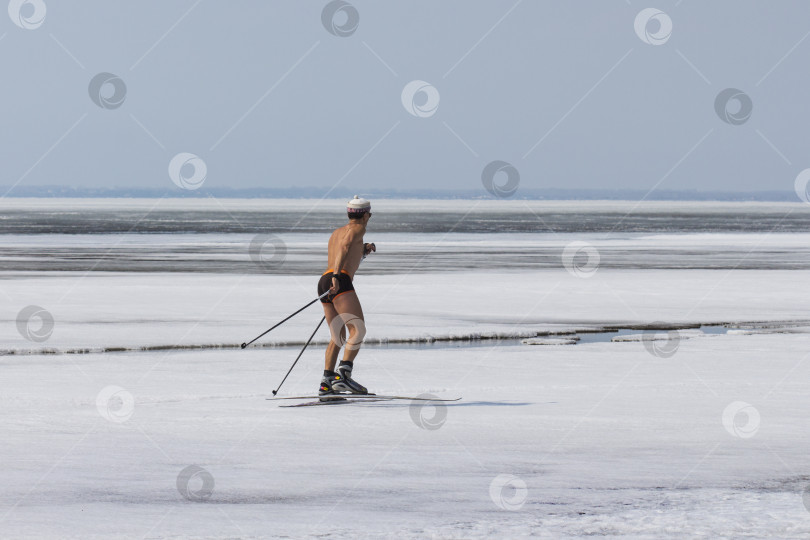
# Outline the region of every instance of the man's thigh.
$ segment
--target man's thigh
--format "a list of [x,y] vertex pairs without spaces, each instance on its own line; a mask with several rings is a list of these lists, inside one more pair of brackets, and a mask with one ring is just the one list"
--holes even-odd
[[354,316],[364,320],[364,314],[358,297],[355,291],[350,291],[333,298],[333,305],[338,314],[345,314]]
[[331,324],[332,320],[337,316],[337,311],[332,303],[320,303],[322,304],[327,325]]

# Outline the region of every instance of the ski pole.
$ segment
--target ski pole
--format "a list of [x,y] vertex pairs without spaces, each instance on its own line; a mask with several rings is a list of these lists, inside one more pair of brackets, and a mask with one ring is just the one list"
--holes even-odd
[[292,370],[299,360],[319,329],[322,324],[325,320],[325,316],[324,315],[315,330],[305,344],[298,356],[295,360],[285,376],[281,382],[276,389],[272,391],[273,395],[275,396],[280,388],[286,380]]
[[243,349],[268,333],[308,307],[322,298],[331,292],[328,290],[317,298],[313,300],[275,325],[264,332],[252,340],[241,344],[241,348]]

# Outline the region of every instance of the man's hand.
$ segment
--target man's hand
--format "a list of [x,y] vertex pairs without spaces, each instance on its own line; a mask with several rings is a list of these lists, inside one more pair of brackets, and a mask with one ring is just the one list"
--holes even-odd
[[368,255],[368,254],[372,252],[376,252],[376,245],[373,243],[367,243],[365,244],[364,245],[364,257]]
[[329,290],[330,292],[330,296],[335,296],[337,293],[339,289],[339,283],[336,277],[332,276],[332,285]]

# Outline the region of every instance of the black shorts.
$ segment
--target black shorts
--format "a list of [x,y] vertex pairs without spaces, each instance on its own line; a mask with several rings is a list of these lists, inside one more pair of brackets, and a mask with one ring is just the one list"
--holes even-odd
[[[333,297],[332,295],[328,295],[320,299],[321,303],[327,304],[331,304],[333,299],[342,294],[353,291],[355,290],[353,286],[351,277],[345,273],[341,273],[338,277],[338,282],[339,286],[338,293]],[[328,270],[319,280],[317,290],[319,296],[330,289],[332,285],[332,280],[333,272]]]

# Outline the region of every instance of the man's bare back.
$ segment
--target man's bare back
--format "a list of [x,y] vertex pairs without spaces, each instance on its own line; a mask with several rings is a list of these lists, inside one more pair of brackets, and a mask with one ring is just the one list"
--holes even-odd
[[328,243],[328,268],[335,272],[346,272],[353,279],[355,274],[364,255],[364,247],[363,240],[366,229],[365,225],[361,223],[349,223],[333,231]]

